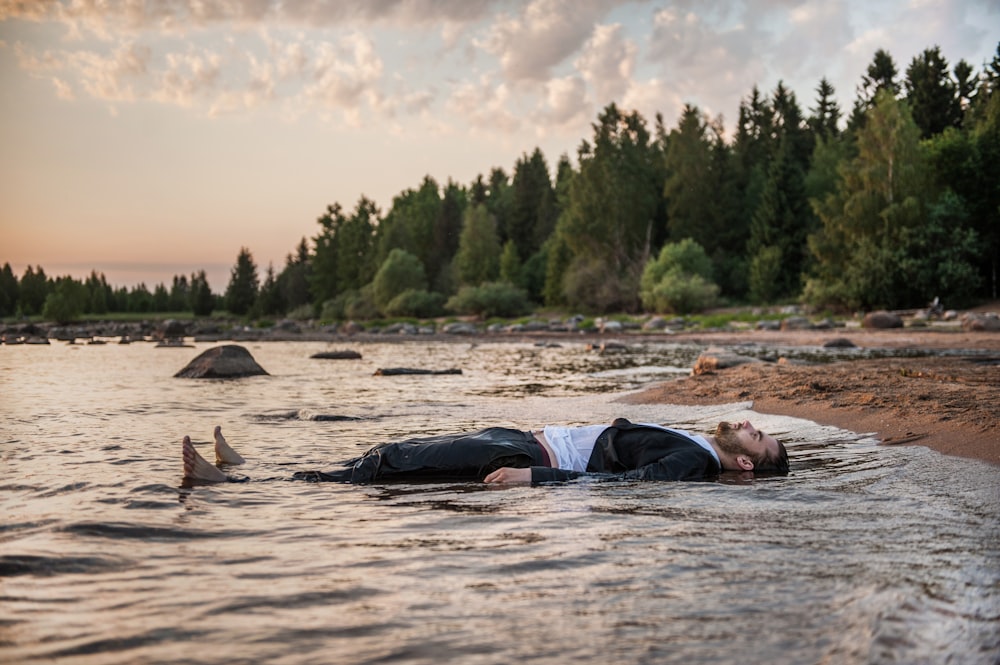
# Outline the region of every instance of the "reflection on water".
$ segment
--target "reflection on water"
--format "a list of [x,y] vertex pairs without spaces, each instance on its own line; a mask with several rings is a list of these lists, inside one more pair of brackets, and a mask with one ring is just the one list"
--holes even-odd
[[[227,662],[574,662],[997,663],[1000,656],[1000,469],[972,461],[944,457],[922,448],[881,448],[870,437],[795,419],[752,413],[746,403],[700,407],[623,405],[613,395],[685,372],[701,349],[646,343],[625,354],[601,356],[569,342],[557,349],[521,344],[366,344],[358,361],[319,361],[308,358],[324,345],[271,343],[248,347],[272,376],[222,382],[174,380],[171,375],[203,349],[156,349],[151,345],[0,347],[0,377],[6,397],[2,412],[0,522],[0,661],[61,661],[86,663]],[[289,481],[292,471],[344,459],[383,439],[503,424],[527,428],[547,422],[605,422],[616,416],[705,430],[721,419],[748,418],[787,442],[794,470],[789,477],[685,484],[580,481],[540,488],[425,483],[357,487]],[[215,423],[250,462],[238,470],[248,482],[181,488],[179,439],[187,433],[208,453]],[[376,377],[373,370],[389,366],[464,369],[461,375]]]

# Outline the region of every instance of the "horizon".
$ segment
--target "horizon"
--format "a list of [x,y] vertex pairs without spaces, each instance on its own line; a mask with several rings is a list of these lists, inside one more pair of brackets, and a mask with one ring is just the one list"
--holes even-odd
[[319,233],[317,220],[332,203],[351,211],[362,195],[374,200],[384,216],[394,197],[430,176],[442,187],[450,180],[464,186],[498,166],[510,175],[517,158],[541,148],[551,173],[562,153],[572,160],[600,110],[610,102],[640,113],[651,127],[658,112],[671,130],[687,102],[732,128],[740,102],[756,86],[767,95],[783,80],[807,116],[821,77],[831,80],[843,114],[849,114],[857,85],[877,49],[889,51],[902,77],[912,57],[937,45],[951,67],[964,58],[978,73],[997,47],[1000,9],[983,0],[954,3],[781,3],[765,0],[715,6],[641,2],[403,2],[374,6],[360,1],[338,3],[207,3],[139,6],[113,1],[98,7],[59,3],[0,5],[0,71],[8,97],[1,119],[0,218],[8,262],[19,278],[28,265],[42,267],[49,277],[103,274],[113,287],[170,285],[173,277],[205,269],[213,293],[223,293],[241,247],[250,250],[262,279],[270,263],[278,273],[301,239]]

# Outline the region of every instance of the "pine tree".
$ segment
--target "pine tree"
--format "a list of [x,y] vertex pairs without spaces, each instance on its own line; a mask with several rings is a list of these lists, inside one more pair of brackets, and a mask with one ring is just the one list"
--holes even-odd
[[20,281],[20,308],[23,314],[28,316],[40,314],[44,305],[45,300],[52,288],[43,268],[39,265],[36,269],[28,265]]
[[898,70],[892,57],[887,51],[880,49],[875,52],[872,63],[868,67],[857,90],[857,94],[852,114],[848,123],[848,128],[854,131],[864,126],[866,112],[874,106],[877,96],[883,91],[895,97],[899,95],[900,90],[897,80]]
[[284,313],[286,309],[283,296],[280,289],[273,265],[270,262],[265,274],[265,278],[261,286],[257,302],[257,306],[261,315],[268,316],[278,315]]
[[310,291],[318,305],[336,297],[343,289],[338,281],[340,273],[338,262],[340,252],[338,248],[338,233],[347,221],[340,203],[327,205],[327,210],[317,221],[321,227],[321,231],[314,239],[315,250],[312,257],[308,279]]
[[570,183],[566,206],[559,219],[558,227],[573,256],[564,284],[569,303],[596,311],[622,310],[632,311],[638,308],[638,283],[642,268],[651,252],[650,241],[662,190],[659,155],[642,118],[636,111],[625,115],[612,103],[599,116],[594,128],[594,146],[584,142],[578,151],[579,171]]
[[9,263],[5,263],[0,273],[0,316],[10,316],[16,313],[19,299],[19,286],[17,278],[12,269]]
[[308,304],[312,302],[312,298],[310,285],[312,277],[312,260],[306,238],[302,237],[295,253],[287,255],[285,265],[277,280],[287,312]]
[[826,78],[822,78],[816,89],[817,96],[815,108],[811,109],[812,115],[807,122],[815,136],[825,139],[836,137],[839,133],[838,125],[841,115],[841,111],[835,97],[835,89]]
[[948,127],[959,127],[962,116],[961,103],[956,84],[950,76],[948,63],[941,54],[939,47],[924,50],[920,56],[915,56],[907,70],[905,82],[907,98],[914,120],[921,131],[922,138],[928,138],[938,134]]
[[[516,162],[512,184],[512,208],[507,229],[508,239],[514,242],[520,261],[525,260],[537,251],[546,237],[551,233],[553,220],[551,219],[552,187],[547,164],[541,150],[536,148],[530,157],[524,155]],[[549,205],[549,209],[542,208]]]
[[257,297],[259,282],[256,266],[248,249],[244,247],[239,252],[236,264],[231,271],[231,278],[225,294],[226,306],[230,313],[241,316],[247,314],[253,306]]
[[467,193],[462,187],[450,180],[444,190],[439,215],[434,228],[434,244],[438,253],[434,259],[437,263],[428,273],[431,285],[433,289],[443,293],[451,291],[453,286],[449,284],[451,272],[447,268],[452,261],[458,249],[460,235],[462,228],[464,215],[467,205]]
[[761,201],[753,217],[747,251],[751,264],[750,293],[757,302],[764,302],[797,294],[800,288],[800,276],[804,267],[803,252],[812,224],[812,214],[805,196],[804,175],[793,154],[792,141],[786,138],[771,168]]
[[718,195],[723,185],[714,148],[722,138],[710,126],[697,107],[685,105],[677,129],[671,132],[665,161],[667,176],[663,189],[666,202],[667,222],[670,237],[674,242],[690,237],[710,254],[715,251],[725,230],[725,219]]
[[334,270],[336,277],[336,294],[349,290],[358,290],[373,279],[376,267],[374,263],[374,240],[380,214],[375,202],[362,195],[350,217],[341,216],[333,229],[334,237],[332,241],[334,256]]
[[190,306],[194,315],[204,317],[209,316],[214,311],[215,303],[215,299],[210,289],[207,279],[205,271],[202,270],[196,273],[193,273],[191,279]]

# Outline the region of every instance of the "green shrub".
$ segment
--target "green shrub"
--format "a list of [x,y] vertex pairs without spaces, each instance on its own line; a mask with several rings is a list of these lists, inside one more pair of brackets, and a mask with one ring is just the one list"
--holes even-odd
[[298,321],[303,321],[311,319],[315,316],[315,312],[314,307],[310,304],[303,304],[287,312],[286,318]]
[[654,311],[663,312],[671,312],[679,314],[687,314],[704,310],[716,304],[719,292],[719,287],[713,283],[706,280],[701,275],[690,275],[676,269],[669,272],[650,290],[643,295],[643,304]]
[[345,318],[356,320],[370,320],[379,317],[379,310],[375,303],[373,292],[373,286],[370,284],[363,287],[358,292],[350,292],[351,296],[345,299],[344,310],[344,314]]
[[418,257],[401,249],[397,248],[392,250],[377,272],[372,284],[372,292],[374,303],[379,310],[383,311],[395,297],[407,290],[427,290],[427,281],[424,268]]
[[495,317],[503,317],[508,318],[520,316],[530,313],[531,307],[526,294],[523,290],[508,283],[491,282],[476,287],[468,286],[461,288],[457,294],[449,299],[446,304],[447,308],[462,314],[473,314],[484,318]]
[[679,242],[665,244],[658,257],[649,261],[645,266],[640,283],[640,296],[644,307],[651,311],[685,314],[702,310],[716,304],[720,288],[712,281],[712,264],[702,247],[692,239],[687,238]]
[[564,291],[567,303],[571,308],[592,313],[605,313],[633,309],[635,305],[635,284],[618,276],[607,262],[599,258],[580,257],[570,264],[563,279]]
[[324,322],[328,322],[340,320],[344,319],[344,294],[340,294],[336,298],[324,301],[320,309],[320,320]]
[[445,296],[439,293],[422,290],[410,289],[396,296],[383,310],[384,314],[391,317],[406,317],[429,318],[440,316],[444,313]]

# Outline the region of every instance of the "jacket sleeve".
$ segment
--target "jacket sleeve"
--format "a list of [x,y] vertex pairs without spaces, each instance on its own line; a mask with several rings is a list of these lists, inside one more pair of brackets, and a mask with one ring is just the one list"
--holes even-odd
[[668,454],[654,462],[633,470],[629,470],[622,473],[581,472],[543,467],[531,467],[531,484],[569,481],[583,476],[608,480],[648,480],[671,481],[697,481],[718,476],[721,470],[718,464],[710,454],[696,450],[682,450]]
[[531,466],[531,483],[535,484],[549,482],[558,482],[571,480],[588,474],[584,472],[573,471],[539,466]]
[[720,471],[719,465],[711,455],[705,451],[693,449],[687,449],[672,452],[653,462],[633,470],[626,471],[623,475],[623,479],[644,480],[690,481],[703,479],[719,475]]

